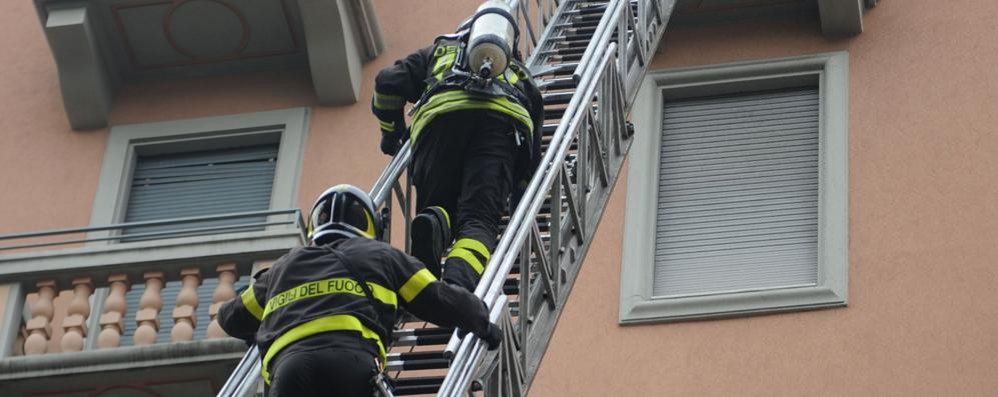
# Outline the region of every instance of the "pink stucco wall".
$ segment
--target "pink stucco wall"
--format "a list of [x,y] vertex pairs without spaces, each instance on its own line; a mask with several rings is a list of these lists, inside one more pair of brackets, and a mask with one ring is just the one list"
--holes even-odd
[[0,233],[86,225],[89,221],[91,204],[97,184],[97,175],[105,143],[105,134],[101,132],[74,133],[70,130],[63,107],[56,69],[32,1],[11,1],[4,4],[0,20],[0,92],[0,182]]
[[626,179],[620,181],[531,390],[531,396],[744,395],[998,395],[998,288],[998,247],[994,244],[998,231],[998,134],[994,133],[998,100],[998,44],[993,16],[998,15],[998,3],[985,0],[948,3],[921,1],[882,1],[864,17],[865,33],[853,39],[823,39],[816,21],[739,23],[725,27],[668,28],[653,68],[681,67],[843,50],[849,52],[849,242],[849,308],[721,320],[620,327],[618,323],[619,283]]

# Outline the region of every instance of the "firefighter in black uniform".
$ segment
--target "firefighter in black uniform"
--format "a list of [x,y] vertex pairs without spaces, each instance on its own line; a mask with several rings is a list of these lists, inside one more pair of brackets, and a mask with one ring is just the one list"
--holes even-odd
[[[442,253],[450,243],[451,221],[456,240],[444,263],[442,279],[473,291],[497,242],[498,224],[511,193],[515,196],[510,204],[513,209],[539,162],[543,116],[543,100],[527,69],[520,61],[514,40],[513,50],[505,70],[487,79],[468,69],[469,34],[473,34],[475,19],[484,14],[481,7],[478,14],[461,25],[457,34],[439,36],[432,45],[421,49],[381,71],[376,78],[372,107],[382,131],[381,149],[385,154],[394,155],[405,139],[411,140],[413,148],[412,179],[416,189],[416,208],[421,210],[412,222],[412,253],[437,275]],[[412,112],[411,125],[407,132],[403,110],[407,102],[417,103]]]
[[491,349],[497,348],[501,339],[500,329],[488,321],[488,312],[483,302],[467,291],[439,282],[418,260],[376,239],[381,227],[370,198],[362,191],[350,185],[338,185],[321,194],[312,209],[308,224],[310,245],[294,249],[276,261],[270,270],[257,275],[255,281],[237,297],[225,303],[218,312],[219,324],[229,335],[256,343],[262,355],[262,376],[268,386],[268,395],[272,397],[303,396],[371,396],[374,388],[373,378],[381,373],[399,305],[422,319],[444,326],[456,326],[483,338]]

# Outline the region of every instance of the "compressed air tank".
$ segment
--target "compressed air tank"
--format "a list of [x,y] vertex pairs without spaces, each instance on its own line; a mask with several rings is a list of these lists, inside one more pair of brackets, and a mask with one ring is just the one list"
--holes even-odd
[[489,0],[479,6],[469,34],[467,55],[470,71],[484,78],[489,78],[504,73],[515,45],[516,25],[506,17],[512,15],[510,7],[505,1]]

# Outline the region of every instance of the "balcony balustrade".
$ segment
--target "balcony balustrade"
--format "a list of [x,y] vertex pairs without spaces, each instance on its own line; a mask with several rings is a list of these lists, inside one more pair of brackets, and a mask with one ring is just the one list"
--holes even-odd
[[[34,395],[99,395],[125,387],[144,390],[154,395],[213,394],[238,362],[246,346],[223,332],[215,318],[222,303],[236,296],[235,289],[248,283],[254,271],[269,265],[289,249],[305,242],[300,214],[296,209],[122,224],[0,236],[0,299],[7,298],[0,319],[0,396]],[[126,234],[129,227],[172,225],[170,229],[139,238]],[[172,367],[171,371],[148,371],[155,367]],[[215,221],[211,227],[197,227],[207,221]]]

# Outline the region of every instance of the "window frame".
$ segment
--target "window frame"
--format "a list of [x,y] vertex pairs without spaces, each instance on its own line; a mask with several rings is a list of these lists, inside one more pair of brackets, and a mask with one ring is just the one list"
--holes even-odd
[[[619,324],[626,324],[718,318],[843,306],[847,305],[848,273],[848,58],[846,51],[794,57],[651,71],[645,77],[631,112],[636,133],[629,160],[620,293]],[[817,284],[812,286],[667,298],[652,298],[656,220],[655,214],[658,202],[659,170],[663,100],[788,87],[810,82],[817,83],[819,91],[819,171]]]
[[[277,143],[279,146],[269,210],[296,208],[305,142],[309,126],[309,109],[305,107],[287,109],[180,120],[123,125],[110,128],[97,190],[91,214],[90,226],[101,226],[123,222],[129,199],[130,181],[140,154],[158,154],[231,147],[237,143],[241,146],[251,143]],[[88,236],[107,236],[109,232],[94,232]],[[274,132],[278,127],[282,131]],[[237,232],[218,234],[233,234]]]

